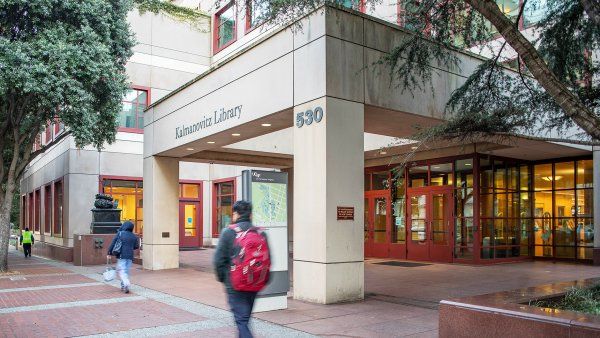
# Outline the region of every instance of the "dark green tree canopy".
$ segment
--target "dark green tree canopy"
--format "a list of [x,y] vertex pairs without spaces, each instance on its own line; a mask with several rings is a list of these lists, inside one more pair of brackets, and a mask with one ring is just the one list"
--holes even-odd
[[125,0],[0,0],[0,271],[7,270],[7,259],[10,213],[18,183],[31,159],[44,149],[32,151],[35,140],[47,125],[58,120],[65,124],[68,132],[61,135],[73,135],[76,145],[80,147],[91,144],[99,148],[105,143],[114,141],[117,125],[117,116],[121,109],[121,101],[129,86],[124,66],[130,57],[134,39],[127,20],[128,13],[132,8],[132,1]]

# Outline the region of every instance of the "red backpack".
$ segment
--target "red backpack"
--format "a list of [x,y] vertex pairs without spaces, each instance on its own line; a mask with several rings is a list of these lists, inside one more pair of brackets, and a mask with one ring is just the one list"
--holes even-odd
[[230,279],[233,289],[240,291],[257,292],[263,289],[269,281],[269,273],[271,264],[268,243],[262,229],[252,225],[248,230],[244,231],[234,224],[228,227],[236,232],[236,236],[233,243],[233,247],[235,255],[232,257],[232,261],[230,273]]

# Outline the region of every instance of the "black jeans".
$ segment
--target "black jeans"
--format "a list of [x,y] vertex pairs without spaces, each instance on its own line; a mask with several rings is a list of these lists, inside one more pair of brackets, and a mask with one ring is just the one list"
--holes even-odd
[[31,248],[32,244],[23,244],[23,248],[25,257],[29,256],[30,258],[31,256]]
[[236,325],[238,329],[238,336],[241,338],[251,338],[253,337],[248,326],[257,292],[250,292],[228,291],[228,301],[232,312],[233,312]]

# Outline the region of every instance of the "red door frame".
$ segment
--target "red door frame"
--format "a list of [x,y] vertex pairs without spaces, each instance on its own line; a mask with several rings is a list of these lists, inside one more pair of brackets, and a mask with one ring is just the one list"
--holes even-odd
[[[391,198],[389,190],[374,190],[365,192],[364,197],[369,206],[365,205],[365,209],[368,210],[367,217],[367,227],[365,242],[365,256],[369,257],[386,258],[390,256],[391,230]],[[374,202],[376,198],[386,198],[386,231],[384,243],[374,243],[374,218],[375,204]]]
[[[454,241],[454,228],[453,205],[454,203],[452,186],[428,186],[430,187],[407,188],[407,216],[406,220],[407,228],[407,259],[414,260],[436,261],[443,262],[452,262]],[[444,212],[448,222],[445,229],[448,233],[448,245],[441,247],[438,245],[433,244],[432,228],[433,208],[433,194],[448,194],[448,197]],[[413,242],[410,230],[412,227],[412,220],[410,208],[410,202],[412,197],[417,196],[422,196],[424,195],[426,199],[425,232],[425,239],[417,243]]]
[[211,203],[212,219],[212,223],[211,230],[213,238],[218,238],[220,234],[218,227],[217,206],[217,190],[216,188],[219,183],[232,182],[233,185],[232,204],[236,201],[237,197],[237,177],[232,177],[228,178],[214,180],[212,181],[211,192],[211,196],[212,200]]
[[[180,190],[179,195],[179,247],[202,247],[203,231],[203,214],[202,209],[203,185],[203,181],[199,180],[179,180],[179,187]],[[184,208],[185,204],[196,204],[196,231],[197,235],[193,238],[185,237],[184,234],[185,228],[184,224],[185,220],[185,212]],[[197,198],[187,198],[183,197],[183,184],[192,184],[198,186],[198,194]]]

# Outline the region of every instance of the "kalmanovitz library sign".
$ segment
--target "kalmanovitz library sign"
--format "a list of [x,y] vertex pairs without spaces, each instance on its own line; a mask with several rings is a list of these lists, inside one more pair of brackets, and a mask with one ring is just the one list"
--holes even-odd
[[176,139],[178,139],[194,133],[195,133],[231,119],[240,119],[242,112],[242,105],[234,107],[230,109],[221,108],[214,111],[213,116],[204,115],[201,121],[195,123],[187,126],[176,127]]

